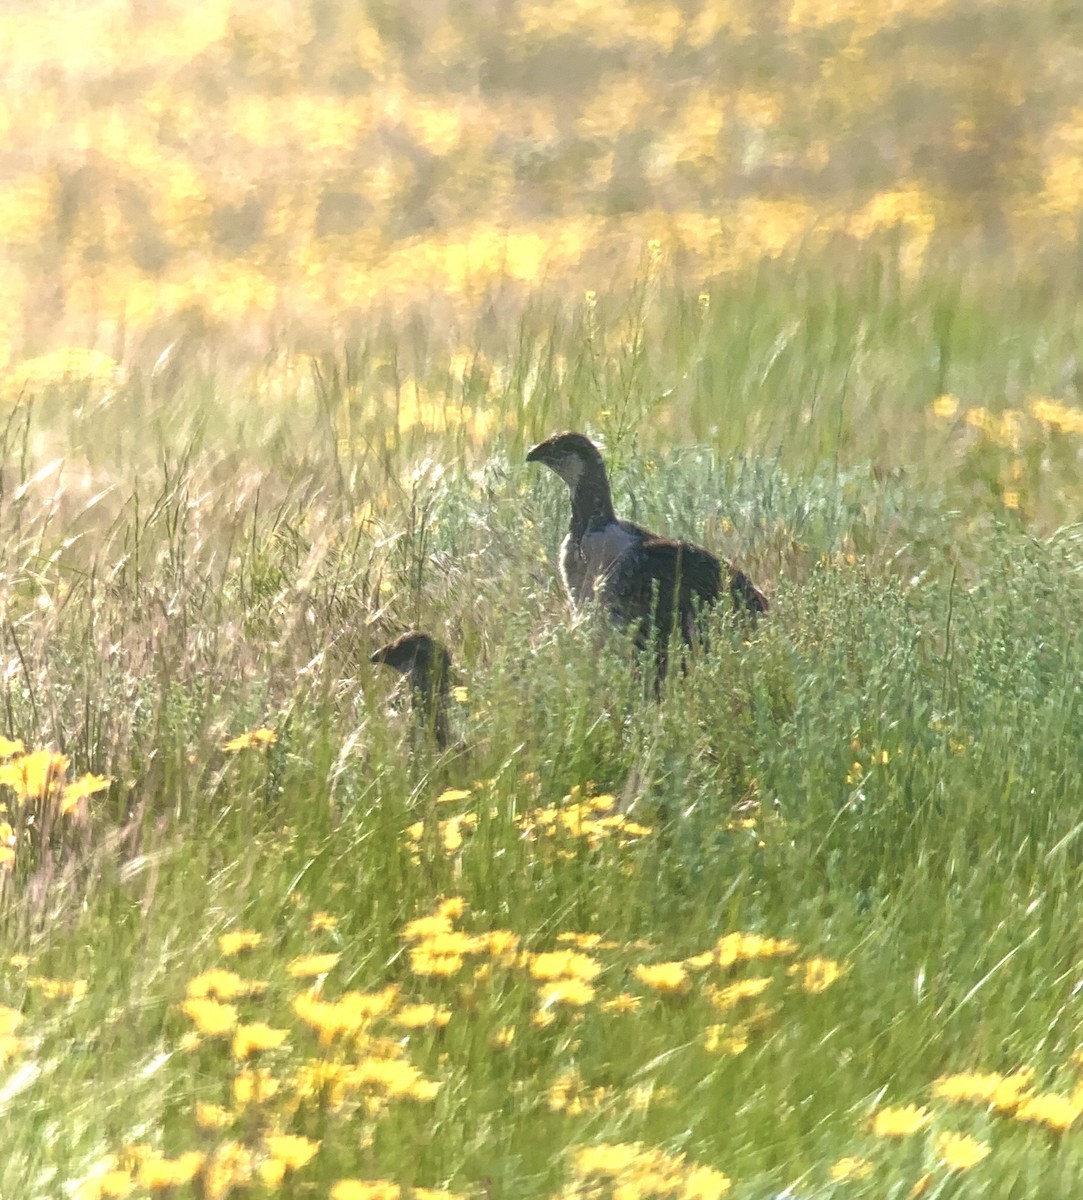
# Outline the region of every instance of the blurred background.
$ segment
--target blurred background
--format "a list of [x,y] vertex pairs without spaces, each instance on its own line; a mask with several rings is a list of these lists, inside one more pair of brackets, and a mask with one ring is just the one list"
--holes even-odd
[[907,270],[920,270],[924,255],[953,248],[992,254],[1029,253],[1043,245],[1079,258],[1083,173],[1083,10],[1066,1],[698,0],[676,3],[383,0],[207,0],[198,4],[126,0],[51,3],[6,4],[0,19],[4,188],[0,206],[4,322],[0,358],[6,364],[72,343],[124,359],[157,324],[169,321],[261,348],[285,332],[314,338],[373,311],[436,305],[451,319],[464,306],[519,299],[528,287],[602,286],[663,253],[685,278],[700,279],[812,247],[843,255],[850,244],[891,229]]
[[[608,415],[635,391],[618,422],[625,429],[651,408],[666,436],[792,454],[806,430],[812,460],[839,453],[891,470],[916,453],[896,427],[901,407],[949,435],[1012,451],[1010,464],[992,469],[998,502],[1027,506],[1021,438],[1081,432],[1078,289],[1083,273],[1083,9],[1065,0],[727,0],[530,2],[526,0],[207,0],[198,4],[151,0],[8,3],[0,16],[0,121],[4,184],[0,198],[0,388],[9,400],[36,395],[60,381],[108,390],[140,373],[167,395],[198,372],[269,402],[335,393],[334,427],[343,443],[451,431],[466,444],[542,431],[570,418],[558,399],[584,374],[626,355],[614,388],[593,380],[598,412]],[[624,375],[647,358],[655,369],[633,390]],[[832,396],[831,413],[817,432],[821,396]]]

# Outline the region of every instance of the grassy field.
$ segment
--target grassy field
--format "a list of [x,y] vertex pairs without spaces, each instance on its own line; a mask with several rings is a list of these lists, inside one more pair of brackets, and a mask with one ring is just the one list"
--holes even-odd
[[[1071,5],[924,1],[762,4],[253,4],[219,1],[196,6],[28,5],[0,13],[0,124],[10,185],[0,200],[0,704],[0,1199],[116,1197],[548,1200],[1072,1195],[1083,1168],[1083,815],[1083,643],[1083,478],[1081,21]],[[564,485],[523,458],[532,441],[571,426],[604,444],[619,513],[730,556],[771,595],[771,613],[751,637],[718,613],[710,652],[648,702],[626,644],[566,606],[555,569],[568,512]],[[454,751],[440,755],[416,730],[397,679],[368,661],[376,646],[412,626],[444,638],[455,656]]]
[[[949,395],[988,396],[1012,377],[1051,378],[1080,318],[1079,306],[1028,303],[1023,278],[999,290],[946,272],[878,299],[867,282],[889,268],[871,252],[862,278],[832,280],[814,263],[763,271],[698,296],[671,289],[529,313],[484,360],[508,385],[487,407],[474,399],[476,368],[446,380],[445,429],[386,437],[364,412],[365,374],[410,345],[388,333],[318,366],[308,384],[259,408],[225,376],[183,375],[165,395],[153,379],[58,384],[13,408],[4,437],[4,701],[8,733],[42,756],[9,755],[3,992],[5,1144],[0,1193],[6,1196],[190,1194],[426,1195],[425,1188],[479,1196],[721,1196],[923,1194],[1064,1195],[1080,1171],[1079,836],[1075,789],[1082,753],[1079,532],[1065,520],[1078,500],[1078,439],[1061,410],[1019,408],[1014,438]],[[620,510],[733,555],[771,591],[773,612],[748,643],[722,621],[712,652],[657,705],[643,701],[621,644],[569,616],[554,574],[568,504],[561,484],[522,461],[531,438],[566,423],[604,436]],[[436,757],[392,704],[395,680],[367,663],[374,645],[413,624],[446,638],[464,677],[453,717],[467,754]],[[939,325],[947,376],[915,358],[913,331]],[[471,412],[495,412],[498,430],[480,447],[462,423]],[[671,426],[653,421],[660,393],[686,393]],[[718,432],[701,427],[696,396],[718,396]]]

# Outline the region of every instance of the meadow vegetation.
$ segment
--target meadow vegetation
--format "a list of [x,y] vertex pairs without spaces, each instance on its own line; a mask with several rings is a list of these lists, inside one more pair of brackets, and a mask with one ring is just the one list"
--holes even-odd
[[[6,193],[0,198],[0,537],[0,1109],[2,1197],[648,1198],[1070,1196],[1083,1167],[1081,679],[1083,214],[1083,21],[1071,4],[898,0],[891,3],[249,4],[32,6],[0,13]],[[622,639],[568,612],[554,565],[568,515],[565,488],[522,460],[531,442],[565,426],[604,442],[619,513],[730,556],[770,592],[772,611],[753,633],[714,613],[711,649],[651,702]],[[452,752],[419,737],[393,676],[369,664],[371,649],[413,625],[445,639],[456,659]]]

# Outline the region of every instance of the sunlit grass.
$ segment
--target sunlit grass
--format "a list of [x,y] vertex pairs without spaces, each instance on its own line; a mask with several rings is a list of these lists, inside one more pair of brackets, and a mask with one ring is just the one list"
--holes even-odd
[[[321,472],[286,454],[323,500],[266,471],[245,499],[212,479],[218,456],[203,448],[180,474],[194,511],[161,495],[149,510],[175,512],[170,525],[127,526],[141,573],[125,567],[109,524],[79,518],[97,550],[71,542],[51,573],[38,563],[54,501],[27,478],[12,538],[28,563],[12,580],[15,621],[5,804],[58,803],[80,772],[114,782],[85,796],[85,818],[44,845],[26,825],[9,866],[8,955],[0,1020],[4,1083],[20,1101],[4,1187],[19,1196],[33,1167],[90,1198],[190,1187],[203,1196],[304,1187],[326,1195],[474,1194],[489,1178],[518,1195],[717,1195],[859,1184],[927,1190],[958,1174],[986,1181],[1055,1170],[1050,1136],[1070,1155],[1080,1104],[1076,1026],[1052,982],[1075,961],[1070,924],[1046,927],[1072,863],[1047,852],[1074,835],[1060,786],[1078,718],[1067,696],[1079,652],[1063,617],[1077,561],[1071,532],[1043,544],[980,521],[961,542],[963,585],[949,558],[917,579],[854,547],[870,503],[893,506],[878,532],[896,550],[946,519],[937,494],[912,497],[867,474],[856,506],[834,475],[794,485],[812,544],[765,579],[777,596],[772,618],[749,644],[720,628],[716,649],[656,705],[645,704],[618,646],[600,649],[590,623],[570,627],[551,572],[563,514],[509,455],[490,476],[450,449],[434,473],[411,471],[406,445],[383,504],[391,545],[353,520],[345,483],[320,493]],[[408,620],[444,629],[464,677],[454,718],[468,756],[435,757],[392,710],[385,680],[366,671],[365,642]],[[614,483],[675,529],[710,507],[670,508],[674,491],[704,497],[725,477],[708,456],[638,451],[613,431]],[[914,437],[933,438],[954,421],[1012,455],[1066,421],[1067,406],[967,425],[964,404],[944,394],[913,409]],[[743,557],[796,516],[778,470],[758,477],[759,524],[722,523]],[[64,569],[82,561],[112,573],[114,594],[91,605],[63,599],[63,587],[94,597]],[[62,653],[69,681],[97,681],[91,724],[78,687],[45,703]],[[233,544],[213,594],[177,563],[213,564]],[[247,450],[252,471],[283,451],[272,439]],[[786,577],[807,554],[815,565],[799,590]],[[168,595],[173,620],[157,623],[154,595]],[[51,1112],[55,1132],[43,1147],[35,1122]],[[447,580],[453,561],[473,579],[468,589]],[[1037,604],[1046,646],[1029,641]],[[338,452],[333,429],[311,455]]]
[[[1071,1195],[1080,1173],[1079,890],[1081,467],[1078,20],[1062,5],[964,7],[954,0],[806,4],[615,4],[451,6],[58,5],[0,15],[0,125],[14,165],[0,208],[0,533],[0,1105],[5,1119],[0,1194],[11,1197],[307,1195],[344,1200],[472,1198]],[[771,594],[771,616],[753,633],[712,616],[710,650],[648,701],[629,646],[565,604],[555,566],[568,500],[523,465],[527,445],[563,426],[583,429],[603,445],[620,514],[730,556]],[[411,626],[440,635],[456,660],[447,754],[420,737],[400,689],[370,666],[371,649]]]
[[444,329],[480,304],[520,307],[526,290],[628,284],[654,245],[688,285],[753,268],[765,257],[789,261],[813,244],[829,251],[889,234],[911,276],[946,246],[974,257],[1070,253],[1079,228],[1081,112],[1073,67],[1080,25],[1053,3],[985,5],[975,17],[958,1],[777,5],[755,12],[736,4],[517,4],[494,13],[470,3],[446,12],[406,3],[394,14],[293,0],[269,11],[236,2],[128,11],[107,3],[55,4],[0,15],[5,67],[0,86],[0,126],[17,164],[0,203],[0,288],[9,302],[0,344],[14,364],[68,344],[154,359],[179,333],[253,358],[252,327],[328,344],[345,309],[370,317],[424,310]]

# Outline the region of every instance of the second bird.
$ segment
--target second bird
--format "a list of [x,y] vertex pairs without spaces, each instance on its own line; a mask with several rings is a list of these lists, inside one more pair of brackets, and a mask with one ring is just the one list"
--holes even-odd
[[561,546],[560,571],[567,591],[576,605],[597,596],[611,617],[621,625],[637,624],[637,641],[644,646],[652,624],[656,634],[659,674],[665,674],[668,636],[676,626],[687,644],[694,643],[696,610],[717,603],[727,591],[734,609],[754,619],[767,610],[769,601],[746,574],[693,543],[661,537],[616,516],[604,462],[596,446],[582,434],[564,431],[531,448],[526,461],[543,463],[556,473],[569,487],[572,510],[570,529]]

